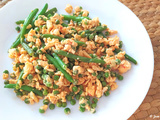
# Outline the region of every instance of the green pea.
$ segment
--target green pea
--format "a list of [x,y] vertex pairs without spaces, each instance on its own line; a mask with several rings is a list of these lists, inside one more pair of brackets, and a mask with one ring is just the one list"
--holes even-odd
[[105,33],[106,36],[109,36],[110,34],[107,30]]
[[76,100],[74,99],[73,99],[70,101],[71,105],[75,105],[76,104]]
[[96,103],[92,103],[91,106],[91,108],[96,108],[97,104]]
[[83,85],[81,85],[79,86],[80,90],[83,90]]
[[56,74],[53,79],[57,81],[59,78],[58,74],[57,76]]
[[51,78],[54,74],[54,72],[49,71],[48,74]]
[[34,57],[38,57],[39,55],[39,54],[35,52],[34,55]]
[[93,72],[92,75],[95,76],[96,76],[96,72]]
[[93,103],[97,103],[99,101],[95,98],[93,98],[92,101]]
[[111,86],[107,85],[108,89],[109,92],[111,90]]
[[110,72],[110,73],[112,77],[117,77],[117,73],[113,71]]
[[83,107],[84,108],[86,104],[84,103],[83,103],[79,105],[81,106],[79,107]]
[[91,104],[91,101],[89,100],[88,99],[87,103],[90,107]]
[[59,91],[58,90],[54,90],[53,93],[55,95],[59,94]]
[[107,64],[106,69],[110,69],[110,65],[108,65]]
[[43,95],[47,96],[45,95],[48,95],[48,91],[45,89],[44,88]]
[[53,86],[54,89],[58,89],[59,86],[55,84]]
[[90,96],[86,96],[86,99],[89,100],[90,100]]
[[32,80],[33,79],[33,75],[32,74],[28,74],[27,78],[28,80]]
[[44,69],[39,65],[38,66],[37,64],[36,69],[40,70]]
[[4,83],[5,84],[9,84],[9,80],[5,80]]
[[105,75],[106,78],[110,77],[109,76],[109,72],[106,72]]
[[83,9],[82,6],[79,6],[81,10]]
[[43,102],[44,105],[48,105],[49,104],[49,100],[48,99],[44,99]]
[[48,14],[47,18],[48,17],[49,19],[52,15],[53,14]]
[[119,59],[117,59],[115,60],[117,65],[119,65],[121,62],[121,60]]
[[105,87],[107,84],[105,81],[102,81],[102,87]]
[[83,92],[83,90],[80,90],[79,92],[80,96]]
[[49,107],[50,111],[51,110],[55,109],[55,105],[54,104],[50,104]]
[[119,75],[117,76],[118,80],[123,80],[123,76],[121,75]]
[[57,24],[59,24],[60,22],[57,18],[55,22]]
[[66,107],[67,105],[67,103],[66,102],[62,102],[62,107]]
[[10,76],[11,78],[15,78],[15,76],[16,78],[15,73],[11,73]]
[[100,79],[101,77],[101,75],[99,73],[97,76],[97,79]]
[[64,111],[65,114],[70,114],[71,111],[70,108],[65,108]]
[[3,73],[8,74],[9,74],[9,71],[8,70],[4,70]]
[[24,102],[27,104],[31,103],[30,102],[28,98],[25,98]]
[[45,69],[43,69],[43,74],[46,74],[47,72],[47,70]]
[[93,40],[94,36],[95,35],[91,34],[89,36],[89,40]]
[[39,54],[40,54],[44,53],[40,50],[37,50],[38,55]]
[[17,94],[16,92],[17,97],[21,97],[23,95],[22,92],[18,91],[17,90]]
[[106,91],[104,94],[105,96],[109,96],[110,95],[109,91]]
[[18,26],[15,28],[17,32],[20,32],[20,27]]
[[86,37],[85,32],[83,32],[79,35],[83,38],[85,38]]
[[100,81],[104,81],[104,77],[102,77],[101,76]]
[[76,94],[75,97],[78,101],[80,99],[80,95],[78,94]]
[[80,78],[84,76],[82,74],[78,74],[78,78],[79,76]]
[[57,102],[56,105],[58,107],[62,107],[62,102]]
[[37,47],[33,47],[32,49],[35,53],[38,49]]
[[75,86],[72,87],[73,92],[77,92],[78,90],[79,89]]
[[72,100],[72,96],[71,95],[67,95],[66,97],[68,101],[71,101]]
[[39,109],[40,114],[41,113],[45,113],[45,110],[43,109]]
[[39,32],[38,31],[40,30],[39,27],[35,27],[35,31]]
[[100,46],[104,47],[104,43],[101,43]]
[[71,38],[73,36],[71,34],[67,34],[66,33],[65,38]]
[[80,107],[79,109],[81,112],[85,112],[85,108],[84,107]]

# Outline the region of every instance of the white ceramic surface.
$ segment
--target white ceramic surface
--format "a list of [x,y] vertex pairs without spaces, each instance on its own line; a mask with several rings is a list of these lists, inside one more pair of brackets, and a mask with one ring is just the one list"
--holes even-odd
[[134,57],[138,61],[137,65],[132,64],[132,69],[125,74],[124,75],[124,81],[117,81],[119,86],[116,90],[111,92],[110,96],[101,98],[98,103],[97,111],[94,115],[89,112],[81,113],[78,109],[78,104],[72,106],[68,103],[71,110],[71,115],[65,115],[62,108],[57,108],[53,111],[49,110],[44,114],[41,114],[37,111],[42,104],[42,100],[40,103],[33,105],[27,105],[13,94],[13,90],[5,89],[3,88],[4,84],[3,85],[4,80],[0,79],[0,119],[3,120],[42,120],[51,120],[55,119],[60,120],[98,120],[124,120],[130,117],[135,111],[141,103],[146,95],[150,85],[152,78],[154,65],[152,45],[148,35],[144,27],[140,21],[129,9],[119,2],[115,0],[78,0],[38,0],[14,0],[9,3],[0,10],[0,59],[0,76],[2,76],[3,70],[8,69],[12,72],[12,60],[8,58],[8,54],[7,51],[11,45],[18,35],[15,29],[16,26],[15,21],[23,19],[36,7],[40,9],[44,6],[45,2],[49,4],[49,8],[57,7],[59,13],[67,14],[64,9],[67,3],[75,6],[79,5],[90,12],[90,17],[92,18],[98,16],[101,22],[107,24],[109,28],[114,30],[118,30],[118,35],[123,42],[124,43],[123,48],[126,52],[128,54]]

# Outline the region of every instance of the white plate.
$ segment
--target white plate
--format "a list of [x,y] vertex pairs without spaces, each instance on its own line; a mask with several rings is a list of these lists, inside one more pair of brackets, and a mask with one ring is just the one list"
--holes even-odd
[[132,64],[132,69],[125,74],[123,81],[117,81],[119,88],[113,91],[109,97],[103,97],[99,100],[96,114],[92,114],[89,112],[81,113],[78,109],[78,103],[74,106],[69,106],[72,111],[70,115],[65,115],[63,112],[63,108],[57,108],[53,111],[49,110],[44,114],[41,114],[37,111],[42,104],[42,102],[34,105],[27,105],[13,94],[13,90],[5,89],[3,87],[3,80],[0,81],[0,109],[0,118],[7,120],[13,119],[20,120],[48,120],[52,119],[63,120],[95,120],[99,119],[104,120],[108,119],[111,120],[124,120],[130,117],[142,102],[149,88],[152,79],[154,63],[153,58],[153,52],[151,42],[147,33],[144,27],[140,21],[129,9],[119,2],[114,0],[81,0],[77,1],[73,0],[60,0],[56,1],[50,0],[15,0],[4,6],[0,11],[0,57],[1,55],[0,64],[0,76],[2,76],[3,70],[8,69],[12,72],[12,60],[8,58],[8,54],[7,51],[13,42],[16,38],[17,34],[15,30],[15,21],[23,19],[35,8],[38,7],[40,10],[46,2],[49,4],[49,8],[57,7],[59,13],[67,14],[64,10],[67,3],[69,3],[74,6],[79,5],[90,12],[90,17],[92,18],[98,16],[101,22],[107,24],[110,29],[118,30],[118,35],[123,42],[124,43],[123,48],[128,54],[132,56],[138,61],[138,65]]

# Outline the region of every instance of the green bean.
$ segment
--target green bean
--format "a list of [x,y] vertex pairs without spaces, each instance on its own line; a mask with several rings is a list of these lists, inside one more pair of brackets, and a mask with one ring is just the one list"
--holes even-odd
[[23,79],[22,77],[24,73],[24,70],[22,70],[18,78],[16,85],[16,89],[19,89],[19,82],[24,80]]
[[[21,44],[25,50],[26,50],[30,56],[33,56],[34,54],[33,50],[25,42],[22,42],[22,41],[24,41],[24,40],[21,41]],[[22,38],[23,39],[23,38]]]
[[[66,38],[63,38],[55,35],[49,34],[41,34],[41,37],[44,38],[52,38],[50,39],[55,38],[61,40],[59,41],[66,40]],[[76,43],[80,46],[84,45],[85,43],[86,42],[77,41],[75,40]]]
[[16,21],[16,23],[17,25],[24,24],[25,20],[20,20]]
[[32,22],[32,28],[34,25],[35,20],[37,20],[39,15],[44,15],[46,11],[48,8],[48,4],[46,3],[42,9],[39,13],[40,14],[37,14],[35,18]]
[[92,59],[85,57],[75,55],[61,50],[54,50],[55,53],[65,56],[69,58],[75,59],[81,61],[85,62],[89,62],[100,63],[105,64],[105,61],[99,59],[93,58]]
[[57,11],[57,8],[55,7],[47,11],[44,15],[47,16],[50,14],[53,16]]
[[50,61],[51,61],[53,65],[63,73],[65,78],[70,82],[74,82],[72,77],[62,68],[61,67],[58,63],[57,60],[48,54],[46,54],[46,58]]
[[27,27],[32,21],[35,15],[37,14],[38,10],[37,8],[35,9],[29,14],[24,23],[20,34],[20,38],[23,38],[25,33],[26,33],[26,29]]
[[[137,64],[137,61],[133,58],[127,54],[124,55],[126,59],[127,59],[135,64]],[[118,49],[115,49],[114,52],[116,53],[118,53],[122,50]]]
[[79,46],[85,45],[85,42],[74,40]]
[[64,27],[68,27],[68,25],[64,23],[60,24]]
[[44,38],[52,38],[50,39],[54,38],[59,39],[61,42],[61,40],[65,40],[65,38],[64,38],[50,34],[41,34],[41,37]]
[[52,54],[57,61],[61,67],[65,70],[67,69],[67,66],[60,58],[56,53],[52,53]]
[[79,22],[86,18],[87,19],[91,19],[88,17],[79,17],[68,15],[62,15],[64,18],[64,20],[71,20]]
[[[43,96],[42,91],[38,90],[37,89],[26,85],[22,85],[20,89],[30,92],[31,92],[31,91],[40,96]],[[7,84],[3,87],[6,88],[14,88],[12,89],[16,88],[16,84]]]

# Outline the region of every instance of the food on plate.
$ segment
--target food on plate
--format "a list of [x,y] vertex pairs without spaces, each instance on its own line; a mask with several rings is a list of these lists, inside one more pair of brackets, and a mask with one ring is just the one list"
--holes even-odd
[[[137,61],[130,56],[126,54],[126,52],[122,50],[122,41],[120,41],[118,36],[114,35],[117,31],[108,29],[107,25],[101,23],[98,17],[91,19],[87,10],[85,10],[80,6],[76,6],[72,15],[58,14],[56,7],[48,10],[48,4],[46,3],[42,10],[39,13],[37,8],[32,11],[25,20],[20,20],[15,23],[20,26],[16,27],[16,29],[19,34],[16,40],[9,49],[9,56],[13,61],[13,72],[9,74],[8,70],[3,71],[3,79],[5,79],[5,88],[12,88],[18,97],[27,104],[31,104],[38,103],[40,99],[43,99],[43,105],[39,109],[39,113],[44,113],[48,109],[52,110],[56,107],[64,107],[64,113],[68,115],[71,111],[71,109],[67,107],[67,104],[75,105],[77,101],[75,100],[79,100],[79,110],[83,113],[86,109],[92,113],[95,113],[98,100],[103,96],[108,96],[111,90],[115,90],[118,86],[115,80],[123,80],[122,74],[131,69],[131,65],[130,61],[137,65]],[[67,13],[71,14],[73,11],[73,7],[68,3],[65,9]]]

